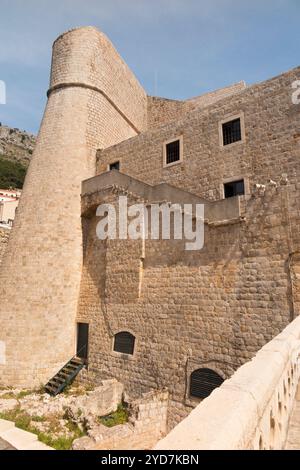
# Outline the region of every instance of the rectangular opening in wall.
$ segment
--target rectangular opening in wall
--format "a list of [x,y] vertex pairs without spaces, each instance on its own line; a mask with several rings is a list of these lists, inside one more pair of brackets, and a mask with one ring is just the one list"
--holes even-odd
[[77,357],[78,357],[85,360],[85,362],[88,358],[88,348],[89,328],[89,324],[85,323],[77,323],[77,348],[76,353]]
[[167,165],[180,161],[180,141],[179,139],[172,142],[166,144],[166,165]]
[[235,181],[229,182],[224,184],[224,197],[226,198],[233,197],[239,195],[244,195],[245,193],[245,186],[243,178],[242,180]]
[[238,118],[231,121],[222,124],[223,138],[223,145],[225,146],[242,140],[241,127],[241,122],[240,118]]
[[115,170],[119,171],[120,169],[120,162],[119,161],[109,164],[109,171],[114,170]]

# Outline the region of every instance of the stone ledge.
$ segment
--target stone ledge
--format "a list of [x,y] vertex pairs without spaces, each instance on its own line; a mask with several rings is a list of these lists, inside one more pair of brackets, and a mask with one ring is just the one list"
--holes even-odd
[[12,422],[0,419],[0,438],[1,438],[17,450],[54,450],[54,449],[40,442],[35,434],[27,432],[15,427],[15,424]]

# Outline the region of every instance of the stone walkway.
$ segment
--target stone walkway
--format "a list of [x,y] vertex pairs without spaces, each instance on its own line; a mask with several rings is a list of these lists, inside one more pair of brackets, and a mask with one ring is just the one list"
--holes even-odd
[[0,450],[15,450],[15,448],[13,447],[5,441],[4,440],[0,438]]
[[294,403],[294,406],[290,420],[287,439],[285,449],[288,450],[300,450],[300,385],[299,383],[297,392]]

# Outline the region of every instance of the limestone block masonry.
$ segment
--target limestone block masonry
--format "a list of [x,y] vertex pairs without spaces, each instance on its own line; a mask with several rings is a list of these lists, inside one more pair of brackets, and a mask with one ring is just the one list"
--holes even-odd
[[162,440],[155,445],[156,450],[168,449],[203,450],[280,450],[285,447],[289,423],[297,391],[300,375],[300,317],[298,317],[276,337],[262,348],[253,359],[238,369],[235,374],[192,411],[189,416],[177,426]]
[[1,332],[0,337],[2,353],[0,360],[0,384],[28,387],[38,386],[55,373],[75,352],[75,320],[82,262],[82,238],[80,214],[80,181],[95,174],[95,154],[97,148],[105,148],[136,135],[146,127],[147,99],[145,93],[133,75],[105,36],[92,26],[70,31],[59,37],[54,43],[50,86],[47,104],[31,163],[27,174],[18,212],[1,267],[0,280],[0,312]]
[[[45,384],[75,353],[76,323],[86,323],[84,331],[88,330],[87,365],[79,379],[95,386],[107,379],[115,379],[124,384],[124,389],[134,400],[153,390],[168,390],[167,428],[171,429],[191,411],[208,392],[193,390],[193,375],[206,368],[220,380],[227,379],[300,314],[300,270],[299,195],[300,105],[292,101],[293,83],[300,79],[300,66],[265,82],[248,87],[242,82],[184,102],[148,96],[105,36],[93,27],[71,30],[55,40],[48,101],[15,221],[0,268],[0,385],[29,388]],[[100,203],[111,203],[118,209],[120,195],[127,195],[129,205],[138,201],[147,204],[167,202],[204,204],[204,248],[195,252],[187,251],[183,239],[100,240],[95,232],[98,222],[97,208]],[[253,426],[247,438],[249,447],[269,446],[267,422],[274,422],[267,407],[260,437]],[[113,431],[101,445],[117,447],[117,439],[137,439],[134,445],[140,445],[140,435],[133,435],[131,425]],[[180,141],[178,159],[167,164],[167,142]],[[245,190],[243,195],[225,198],[227,184],[239,186],[242,179]],[[224,123],[233,130],[238,118],[240,130],[231,143],[224,140]],[[131,349],[116,347],[120,334],[135,344]],[[274,398],[273,412],[287,401]],[[228,391],[228,404],[236,406],[237,399]],[[274,365],[274,373],[290,373]],[[280,379],[278,390],[281,398],[284,384]],[[145,416],[153,428],[155,417]],[[107,171],[118,161],[119,170]]]
[[143,395],[139,400],[134,400],[130,401],[129,406],[130,417],[128,423],[109,428],[101,424],[89,432],[88,436],[75,440],[73,444],[73,450],[142,450],[150,449],[166,434],[167,424],[168,402],[168,392],[164,390],[156,390]]

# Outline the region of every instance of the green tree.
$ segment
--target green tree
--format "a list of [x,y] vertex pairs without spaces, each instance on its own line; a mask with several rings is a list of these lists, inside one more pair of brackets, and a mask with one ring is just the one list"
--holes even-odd
[[5,189],[9,189],[10,187],[22,189],[25,177],[26,172],[26,168],[19,162],[11,161],[5,158],[5,156],[0,156],[0,188]]

